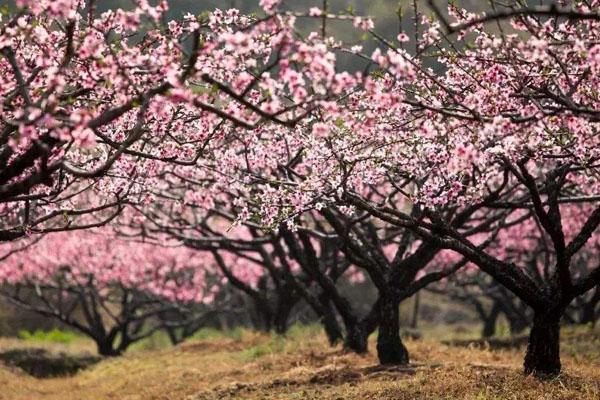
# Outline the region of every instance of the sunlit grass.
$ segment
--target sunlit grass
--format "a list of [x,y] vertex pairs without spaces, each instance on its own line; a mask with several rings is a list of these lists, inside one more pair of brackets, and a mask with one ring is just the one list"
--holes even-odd
[[[584,327],[564,327],[562,352],[565,373],[551,382],[541,382],[521,374],[521,366],[524,349],[494,351],[484,348],[450,347],[430,339],[406,341],[414,367],[399,370],[378,368],[374,352],[364,356],[343,352],[341,346],[330,348],[319,325],[293,326],[285,337],[273,334],[263,334],[243,329],[227,332],[209,329],[199,331],[194,338],[176,347],[165,344],[163,335],[148,339],[122,357],[105,360],[73,376],[40,380],[0,366],[0,400],[75,399],[97,400],[102,399],[184,399],[188,400],[227,399],[476,399],[600,399],[600,358],[598,342],[600,333]],[[70,343],[35,342],[40,346],[60,346],[70,353],[81,350],[82,342],[77,340]],[[0,339],[0,348],[5,349],[33,342]],[[376,345],[372,337],[370,347],[373,351]]]
[[22,330],[18,332],[18,337],[23,340],[35,342],[41,342],[62,343],[66,344],[74,342],[76,340],[81,339],[81,336],[69,331],[65,331],[55,328],[49,331],[37,330],[31,332],[26,330]]

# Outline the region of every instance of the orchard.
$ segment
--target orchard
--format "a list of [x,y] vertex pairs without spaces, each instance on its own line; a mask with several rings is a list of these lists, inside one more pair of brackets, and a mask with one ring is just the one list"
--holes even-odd
[[[465,1],[378,1],[341,7],[335,2],[261,0],[253,12],[209,7],[199,14],[174,1],[162,1],[18,0],[1,7],[0,32],[0,307],[18,313],[14,325],[26,327],[25,318],[72,333],[106,359],[96,369],[127,352],[126,362],[143,362],[148,346],[164,337],[176,348],[158,350],[167,364],[183,362],[181,353],[200,346],[262,357],[267,345],[271,360],[264,373],[271,383],[243,383],[228,395],[238,398],[266,395],[287,399],[289,384],[319,399],[318,386],[329,380],[343,386],[329,388],[332,398],[385,398],[387,384],[443,373],[449,376],[479,363],[484,350],[490,380],[513,379],[528,387],[524,398],[593,398],[600,395],[600,336],[596,327],[600,304],[600,0],[515,1],[475,4]],[[177,395],[223,398],[223,386],[240,357],[227,355],[222,363],[221,381],[187,383],[186,376],[207,366],[191,362],[177,377]],[[276,353],[291,346],[298,369],[321,363],[306,383],[282,368]],[[470,392],[451,392],[448,398],[514,398],[514,392],[481,392],[476,377]],[[440,398],[434,381],[422,392],[404,392],[389,398]],[[349,358],[345,375],[327,375],[339,356]],[[435,334],[454,330],[468,338],[444,340]],[[507,345],[510,353],[494,353],[496,344]],[[359,389],[346,388],[346,379],[357,380]],[[379,22],[393,14],[394,28]],[[158,389],[150,395],[168,397]]]

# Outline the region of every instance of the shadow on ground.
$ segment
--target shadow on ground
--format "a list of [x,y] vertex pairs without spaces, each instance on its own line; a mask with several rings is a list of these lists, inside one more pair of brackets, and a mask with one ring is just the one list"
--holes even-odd
[[38,378],[48,378],[72,375],[100,361],[101,357],[89,355],[75,355],[62,352],[54,353],[42,348],[21,348],[5,351],[0,353],[0,361],[9,366],[19,368],[28,374]]

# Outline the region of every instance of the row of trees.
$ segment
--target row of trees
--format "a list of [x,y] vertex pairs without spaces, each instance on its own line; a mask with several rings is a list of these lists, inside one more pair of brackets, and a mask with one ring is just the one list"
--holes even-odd
[[[57,233],[29,243],[18,242],[24,246],[5,258],[0,274],[4,286],[1,294],[17,306],[63,322],[95,340],[102,355],[119,355],[130,345],[161,330],[166,331],[175,345],[209,323],[214,323],[216,316],[239,316],[233,320],[240,323],[239,315],[250,310],[255,313],[254,328],[285,334],[291,318],[301,304],[306,304],[321,322],[332,344],[343,341],[346,348],[361,353],[367,351],[368,336],[379,328],[377,351],[383,364],[408,363],[408,353],[400,339],[398,304],[426,286],[438,282],[428,288],[473,307],[483,322],[483,336],[494,335],[497,318],[503,313],[513,334],[520,333],[533,322],[533,314],[526,305],[489,277],[462,262],[454,264],[450,253],[426,258],[425,246],[413,244],[414,252],[401,262],[401,269],[412,274],[389,286],[400,293],[398,303],[386,310],[380,286],[376,285],[379,295],[366,314],[361,308],[362,302],[348,296],[343,289],[344,283],[363,282],[368,269],[356,261],[356,242],[332,233],[305,235],[282,228],[282,235],[251,235],[249,231],[239,229],[232,235],[216,237],[214,231],[199,234],[198,239],[185,238],[185,247],[166,238],[140,241],[117,236],[113,230],[95,229],[78,233]],[[565,312],[568,323],[594,324],[598,314],[598,288],[585,296],[578,297]],[[362,246],[372,248],[384,241],[407,241],[395,232],[382,230],[363,220],[347,223],[354,231],[364,233]],[[380,247],[381,257],[392,268],[398,255],[394,244]],[[232,288],[242,294],[254,305],[249,308],[247,302],[232,293]],[[391,337],[386,343],[386,327]],[[372,283],[378,276],[369,274]],[[329,225],[322,219],[321,228]]]
[[[4,21],[0,32],[2,121],[0,168],[1,235],[10,259],[19,258],[18,251],[39,252],[22,238],[109,224],[133,246],[179,245],[184,264],[158,257],[162,266],[146,259],[123,270],[159,271],[158,293],[147,289],[141,298],[124,290],[125,302],[152,303],[156,294],[170,303],[195,302],[195,295],[185,299],[163,296],[182,282],[203,294],[208,275],[219,276],[251,297],[263,314],[265,325],[285,330],[287,314],[302,299],[321,318],[332,343],[343,337],[347,347],[361,353],[367,350],[367,336],[378,328],[378,352],[381,363],[407,363],[410,357],[399,336],[398,304],[428,285],[458,274],[485,273],[502,294],[511,293],[520,304],[509,309],[530,315],[531,329],[524,370],[542,377],[560,373],[559,324],[567,309],[600,285],[600,269],[596,264],[600,224],[599,139],[600,3],[596,0],[560,1],[550,6],[495,3],[489,13],[479,16],[453,5],[443,10],[430,0],[428,17],[414,2],[415,38],[401,32],[394,40],[378,35],[371,20],[362,16],[329,14],[325,5],[302,14],[287,12],[278,0],[262,0],[263,17],[241,16],[235,9],[163,23],[166,1],[157,6],[138,0],[133,11],[114,10],[96,16],[94,1],[19,1],[16,13]],[[27,275],[28,265],[47,266],[23,259],[4,268],[5,281],[13,286],[24,279],[42,291],[49,280],[76,271],[74,284],[80,287],[104,282],[96,274],[112,270],[109,253],[92,250],[108,264],[83,265],[67,258],[48,275]],[[360,316],[335,283],[344,276],[360,277],[365,274],[379,291],[369,314]],[[362,54],[362,45],[340,43],[326,34],[331,19],[346,21],[381,44],[372,55]],[[294,27],[298,17],[321,20],[321,31],[305,36]],[[343,53],[365,66],[362,72],[338,71],[335,60]],[[128,322],[120,341],[126,342],[152,331]],[[60,300],[64,289],[59,282],[54,298]],[[64,307],[52,314],[68,320]],[[162,306],[146,312],[161,315]]]

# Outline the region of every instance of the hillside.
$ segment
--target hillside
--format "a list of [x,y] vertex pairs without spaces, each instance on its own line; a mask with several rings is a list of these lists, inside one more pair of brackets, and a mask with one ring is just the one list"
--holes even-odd
[[[0,400],[57,399],[125,399],[187,399],[191,400],[230,399],[407,399],[421,398],[500,399],[508,398],[531,399],[585,399],[600,398],[600,333],[568,332],[563,339],[563,360],[566,372],[555,380],[546,383],[520,374],[523,349],[509,350],[494,350],[478,347],[450,347],[431,340],[406,342],[414,360],[410,367],[386,368],[378,366],[373,353],[363,357],[326,346],[324,337],[316,330],[295,328],[287,339],[245,332],[239,335],[219,336],[212,335],[193,340],[178,347],[154,350],[138,349],[121,358],[107,359],[73,376],[43,379],[34,378],[15,367],[0,366]],[[91,350],[87,342],[68,345],[42,345],[54,352],[64,351],[72,355]],[[4,352],[7,348],[39,346],[4,339],[0,346]],[[588,335],[585,347],[580,343],[581,335]]]

